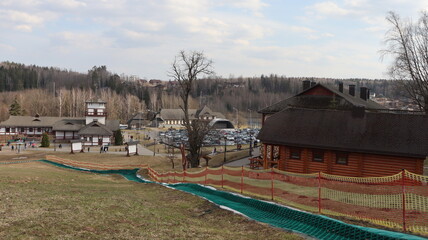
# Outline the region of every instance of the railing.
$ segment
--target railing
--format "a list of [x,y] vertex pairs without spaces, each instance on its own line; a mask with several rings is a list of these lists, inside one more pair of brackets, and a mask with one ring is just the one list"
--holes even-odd
[[264,162],[262,158],[252,158],[248,159],[250,160],[250,169],[258,169],[263,168],[263,162]]
[[107,116],[107,112],[91,112],[85,111],[85,116],[101,116],[99,117]]

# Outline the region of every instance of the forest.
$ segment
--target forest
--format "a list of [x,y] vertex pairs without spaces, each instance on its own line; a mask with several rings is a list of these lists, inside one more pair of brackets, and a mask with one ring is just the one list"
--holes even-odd
[[[63,116],[75,117],[84,115],[85,100],[101,99],[107,102],[108,117],[112,119],[119,119],[123,124],[134,114],[148,109],[158,111],[163,108],[178,108],[180,103],[178,88],[170,81],[165,81],[160,85],[152,85],[140,79],[109,72],[105,66],[95,66],[86,73],[81,73],[70,70],[51,67],[44,67],[8,62],[1,62],[0,67],[0,121],[3,121],[9,117],[9,110],[12,103],[16,100],[22,109],[20,115]],[[221,112],[232,119],[237,115],[243,119],[248,118],[252,113],[254,119],[257,110],[289,97],[301,91],[302,80],[307,80],[336,85],[340,82],[344,83],[345,87],[350,84],[355,84],[357,89],[361,86],[366,86],[376,95],[397,99],[404,96],[402,89],[393,81],[380,79],[373,80],[367,79],[337,79],[306,77],[290,77],[271,74],[257,77],[233,77],[225,78],[213,76],[197,81],[192,94],[191,108],[197,108],[205,104],[215,111]]]

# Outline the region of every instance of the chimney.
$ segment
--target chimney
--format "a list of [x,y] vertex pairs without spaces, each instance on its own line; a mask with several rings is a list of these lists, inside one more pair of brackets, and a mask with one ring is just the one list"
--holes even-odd
[[349,85],[349,93],[351,96],[355,96],[355,85]]
[[303,83],[303,91],[309,88],[310,88],[311,84],[309,80],[305,80],[301,83]]
[[316,85],[316,82],[314,81],[312,81],[310,85],[312,87]]
[[367,99],[367,88],[365,87],[360,87],[360,98],[366,101]]
[[339,82],[338,84],[339,90],[342,94],[343,92],[343,82]]

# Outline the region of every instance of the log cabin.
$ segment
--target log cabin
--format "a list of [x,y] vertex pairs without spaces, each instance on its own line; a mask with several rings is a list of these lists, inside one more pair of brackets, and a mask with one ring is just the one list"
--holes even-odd
[[257,112],[262,114],[262,125],[268,117],[289,107],[294,107],[318,109],[330,109],[349,110],[356,107],[362,107],[369,110],[375,111],[379,110],[386,111],[387,109],[383,106],[375,102],[370,99],[370,89],[363,87],[359,87],[359,94],[356,94],[356,85],[349,85],[348,90],[346,92],[342,83],[338,83],[338,89],[330,85],[312,82],[305,80],[302,85],[303,90],[299,93],[260,110]]
[[368,177],[392,175],[397,173],[404,169],[417,174],[423,174],[424,161],[428,153],[428,116],[422,113],[410,114],[367,111],[363,108],[356,108],[349,110],[325,109],[293,108],[289,107],[282,111],[272,115],[265,122],[258,136],[262,143],[263,168],[277,168],[285,171],[301,173],[309,173],[322,172],[330,174],[358,177]]

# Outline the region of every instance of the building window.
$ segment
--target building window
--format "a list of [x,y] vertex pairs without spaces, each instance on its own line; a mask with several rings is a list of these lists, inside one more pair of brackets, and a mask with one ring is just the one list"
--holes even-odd
[[313,152],[312,161],[317,162],[323,162],[324,160],[324,151],[320,150],[314,150],[313,149],[312,154]]
[[336,164],[347,165],[348,165],[348,153],[340,152],[336,152]]
[[295,148],[291,148],[290,151],[290,159],[300,159],[301,157],[301,149]]
[[41,132],[42,131],[41,128],[37,128],[37,132]]
[[10,132],[10,128],[6,128],[6,132],[9,133]]
[[273,161],[278,161],[280,157],[280,150],[279,146],[274,146],[273,149]]
[[21,132],[24,133],[25,132],[25,128],[21,128]]
[[29,132],[33,132],[33,128],[29,128]]

